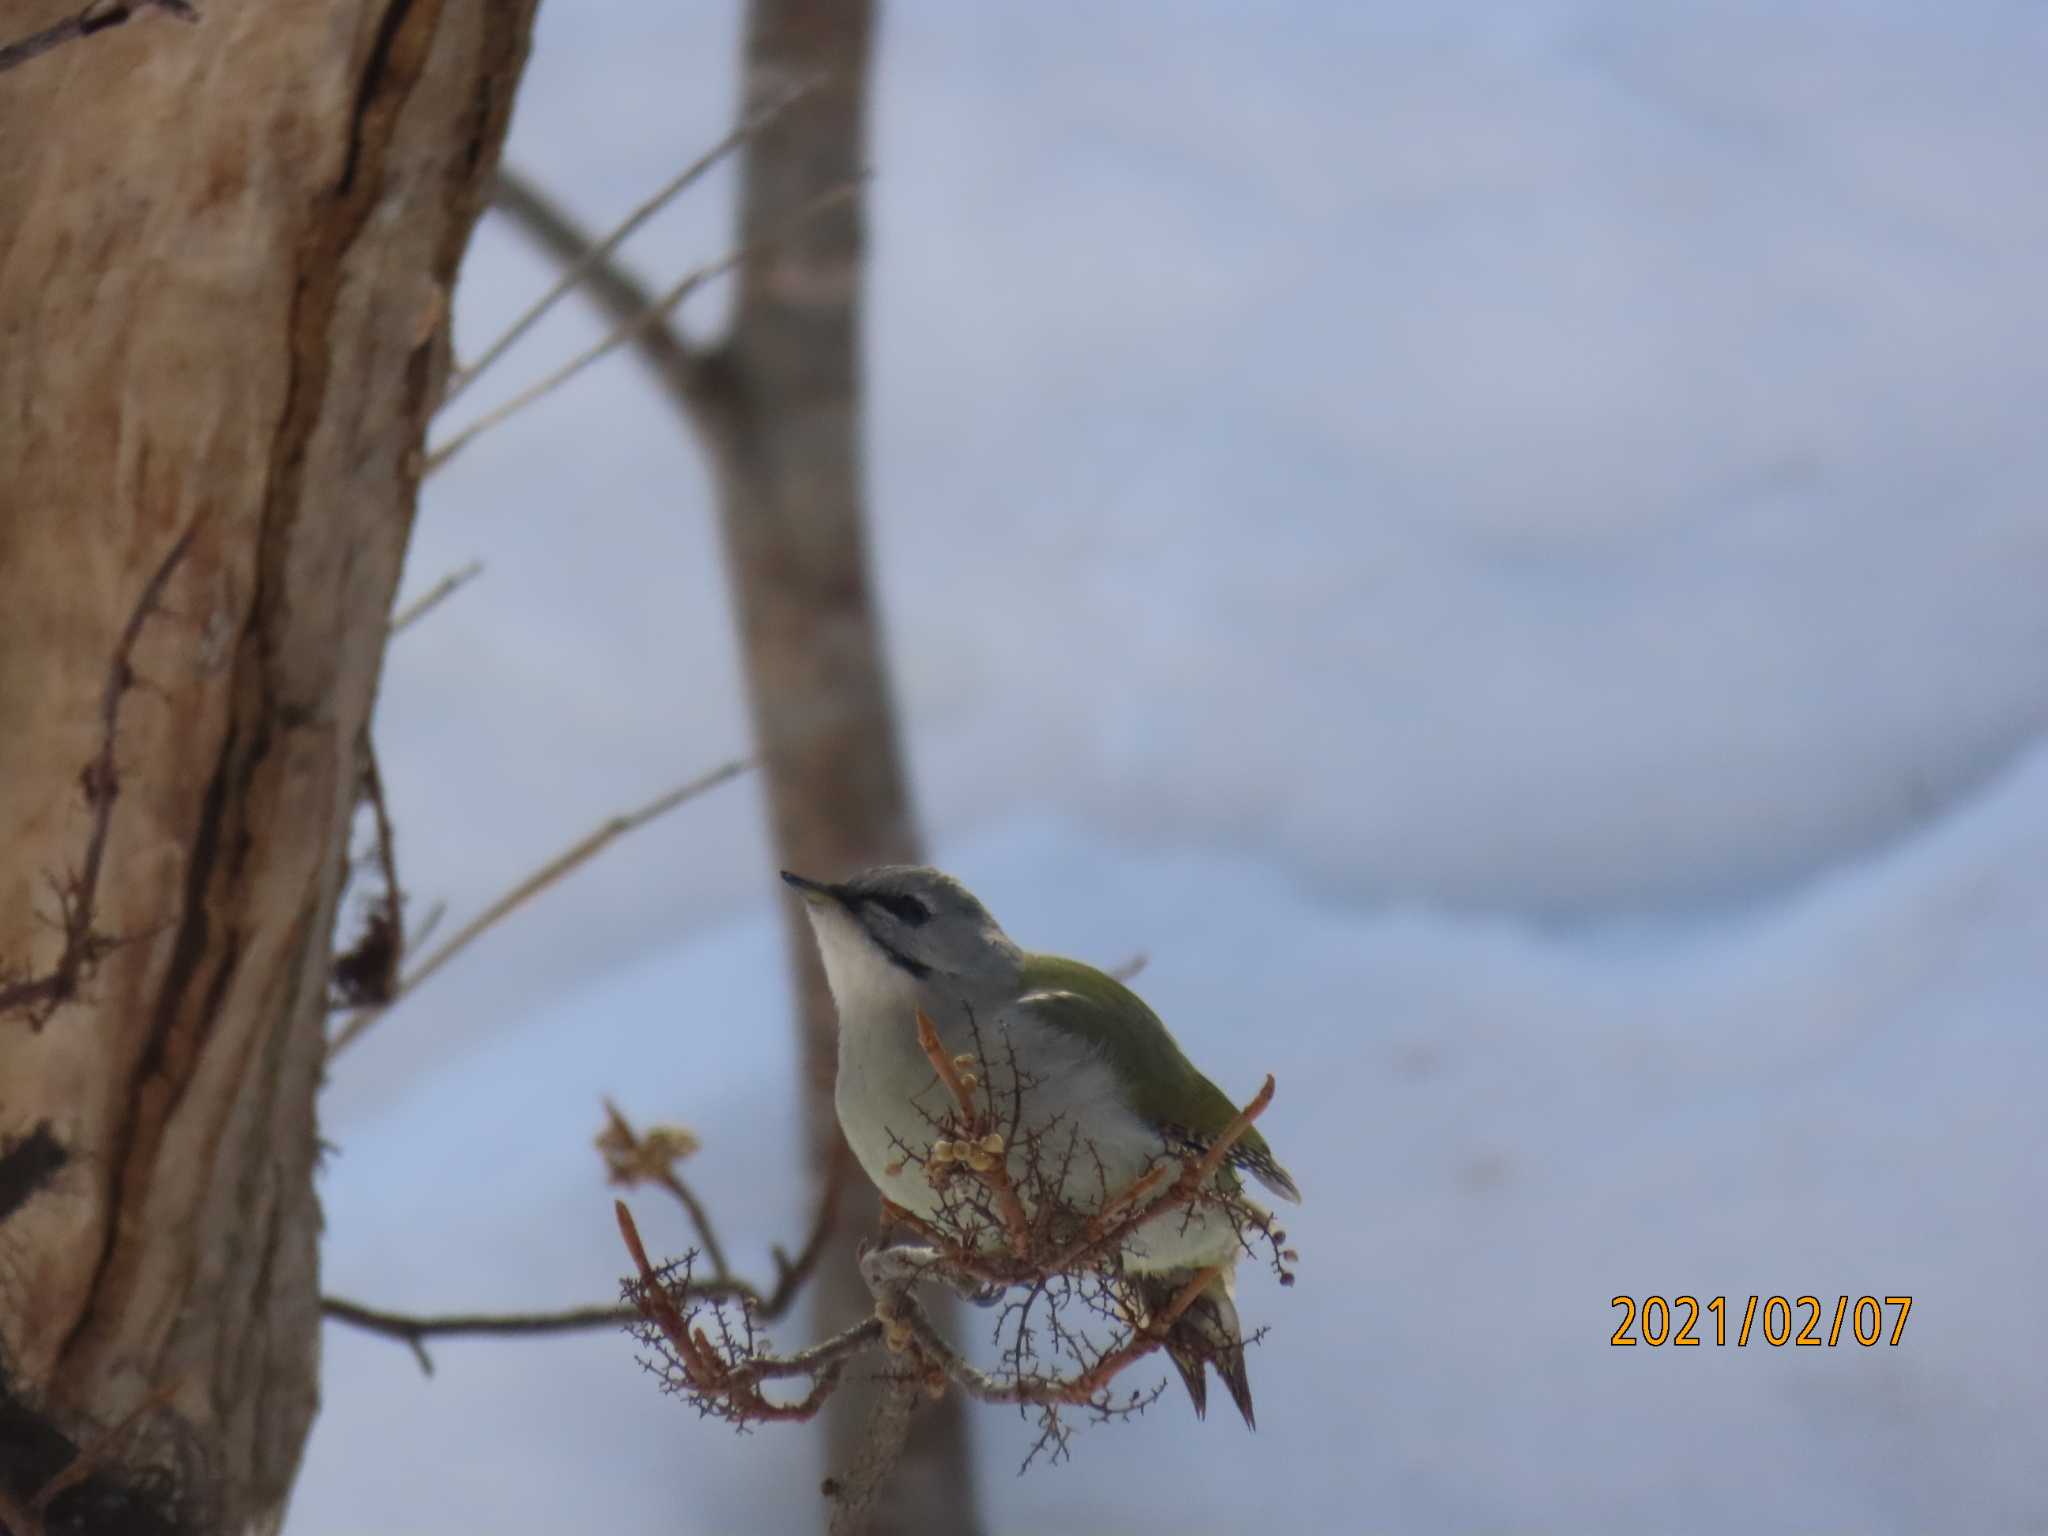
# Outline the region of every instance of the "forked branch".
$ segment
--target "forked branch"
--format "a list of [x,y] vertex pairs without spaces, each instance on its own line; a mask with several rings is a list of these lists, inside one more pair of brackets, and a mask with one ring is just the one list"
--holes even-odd
[[[834,1225],[849,1173],[843,1159],[834,1163],[805,1236],[794,1257],[779,1246],[770,1250],[776,1273],[773,1283],[765,1288],[729,1272],[723,1248],[703,1202],[675,1172],[673,1164],[695,1149],[695,1138],[679,1127],[658,1127],[639,1133],[613,1105],[606,1103],[607,1123],[597,1140],[612,1182],[629,1187],[647,1181],[661,1186],[682,1205],[700,1242],[717,1257],[713,1276],[667,1286],[671,1306],[734,1302],[762,1321],[773,1321],[788,1312],[817,1266]],[[413,1314],[375,1308],[333,1295],[321,1301],[327,1319],[408,1344],[426,1375],[435,1369],[425,1344],[432,1338],[467,1336],[517,1337],[575,1332],[626,1325],[645,1314],[633,1301],[541,1312]]]
[[692,799],[732,779],[754,766],[749,759],[736,759],[671,789],[639,808],[611,818],[516,884],[404,976],[388,1001],[356,1010],[328,1044],[330,1061],[454,957],[498,923],[617,841]]
[[[1062,1409],[1110,1418],[1142,1411],[1158,1393],[1117,1389],[1122,1374],[1163,1347],[1169,1330],[1218,1275],[1220,1266],[1194,1272],[1162,1307],[1146,1307],[1124,1277],[1121,1255],[1142,1227],[1200,1204],[1225,1211],[1241,1232],[1256,1231],[1274,1245],[1274,1266],[1286,1279],[1292,1254],[1266,1216],[1218,1178],[1234,1148],[1274,1098],[1272,1077],[1200,1154],[1165,1158],[1103,1200],[1091,1218],[1060,1221],[1052,1209],[1070,1186],[1075,1153],[1048,1167],[1046,1142],[1035,1134],[1010,1145],[1000,1128],[986,1063],[973,1053],[948,1054],[928,1016],[918,1013],[917,1038],[951,1107],[932,1120],[933,1140],[917,1160],[942,1195],[936,1215],[920,1216],[884,1201],[884,1216],[914,1233],[920,1244],[870,1250],[861,1269],[876,1300],[876,1316],[810,1350],[782,1356],[766,1348],[745,1303],[730,1311],[692,1281],[687,1265],[664,1272],[649,1263],[629,1215],[620,1207],[620,1225],[635,1269],[626,1294],[640,1310],[642,1340],[656,1349],[664,1384],[706,1413],[742,1426],[759,1420],[808,1418],[816,1413],[851,1357],[880,1344],[901,1389],[941,1396],[950,1383],[978,1401],[1040,1409],[1041,1448],[1065,1449]],[[1008,1339],[1004,1370],[980,1367],[940,1335],[916,1295],[930,1281],[1004,1306],[996,1331]],[[798,1376],[809,1382],[801,1398],[782,1402],[762,1395],[761,1382]],[[1109,1330],[1106,1341],[1062,1318],[1060,1310],[1077,1306]],[[1037,1362],[1048,1352],[1060,1363],[1049,1370]]]

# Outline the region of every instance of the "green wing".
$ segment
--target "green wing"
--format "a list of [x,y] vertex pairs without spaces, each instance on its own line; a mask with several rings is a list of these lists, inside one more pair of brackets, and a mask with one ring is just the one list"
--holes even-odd
[[[1081,962],[1054,956],[1027,954],[1022,971],[1027,994],[1019,1001],[1047,1026],[1084,1041],[1102,1054],[1125,1085],[1132,1110],[1167,1134],[1177,1133],[1200,1145],[1215,1140],[1237,1115],[1239,1107],[1189,1061],[1162,1021],[1137,995],[1114,978]],[[1229,1163],[1251,1173],[1276,1194],[1298,1202],[1299,1190],[1254,1125],[1232,1147]]]

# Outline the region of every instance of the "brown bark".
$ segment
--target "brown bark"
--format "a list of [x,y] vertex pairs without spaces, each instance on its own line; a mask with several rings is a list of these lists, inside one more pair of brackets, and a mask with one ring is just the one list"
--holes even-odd
[[[89,930],[116,940],[45,1020],[19,1008],[0,1018],[0,1488],[18,1506],[81,1446],[143,1410],[67,1500],[104,1500],[119,1482],[194,1530],[274,1530],[280,1522],[318,1397],[316,1116],[330,943],[362,734],[376,690],[387,616],[412,520],[425,425],[445,370],[447,295],[491,174],[527,46],[533,0],[211,0],[198,26],[132,25],[73,42],[8,74],[0,118],[0,623],[0,963],[31,979],[58,966],[66,942],[52,885],[77,870],[103,808],[106,851]],[[81,773],[102,750],[110,668],[150,578],[183,534],[191,541],[135,633],[133,688],[110,674],[119,703],[111,781]]]

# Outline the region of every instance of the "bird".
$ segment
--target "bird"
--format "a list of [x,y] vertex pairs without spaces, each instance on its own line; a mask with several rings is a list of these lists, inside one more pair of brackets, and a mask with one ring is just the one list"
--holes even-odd
[[[839,1018],[835,1109],[854,1157],[887,1198],[922,1220],[940,1215],[943,1197],[912,1153],[930,1146],[944,1091],[917,1034],[916,1015],[929,1017],[947,1054],[974,1054],[992,1103],[1014,1106],[1006,1159],[1017,1186],[1083,1215],[1166,1158],[1186,1158],[1214,1144],[1239,1113],[1233,1101],[1191,1063],[1160,1017],[1122,982],[1081,961],[1022,950],[960,880],[927,866],[890,864],[832,883],[782,871],[804,904]],[[1120,1253],[1120,1296],[1135,1322],[1157,1315],[1208,1267],[1219,1271],[1167,1329],[1165,1347],[1200,1417],[1206,1416],[1206,1366],[1213,1366],[1249,1428],[1256,1425],[1235,1298],[1234,1267],[1243,1249],[1237,1220],[1217,1202],[1203,1200],[1138,1227]],[[1233,1144],[1211,1187],[1244,1204],[1242,1173],[1285,1200],[1300,1201],[1300,1189],[1253,1126]],[[1019,1159],[1065,1135],[1060,1174],[1027,1178]]]

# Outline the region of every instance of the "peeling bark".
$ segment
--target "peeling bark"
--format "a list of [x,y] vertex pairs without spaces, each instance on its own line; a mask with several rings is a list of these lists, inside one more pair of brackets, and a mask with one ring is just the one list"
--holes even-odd
[[[180,1523],[205,1530],[276,1530],[317,1402],[318,1330],[315,1107],[330,944],[362,730],[375,695],[388,613],[413,515],[426,421],[446,366],[446,299],[491,174],[526,50],[533,0],[214,0],[197,27],[130,27],[81,41],[12,72],[0,108],[0,504],[0,963],[33,975],[58,958],[50,885],[76,866],[94,814],[80,776],[103,744],[100,695],[142,585],[182,534],[191,545],[138,636],[112,754],[117,776],[93,928],[117,941],[42,1027],[0,1016],[0,1171],[37,1147],[38,1178],[0,1178],[13,1202],[0,1212],[0,1409],[32,1416],[52,1450],[83,1445],[146,1404],[103,1475],[146,1484]],[[30,1464],[0,1462],[17,1500]]]

